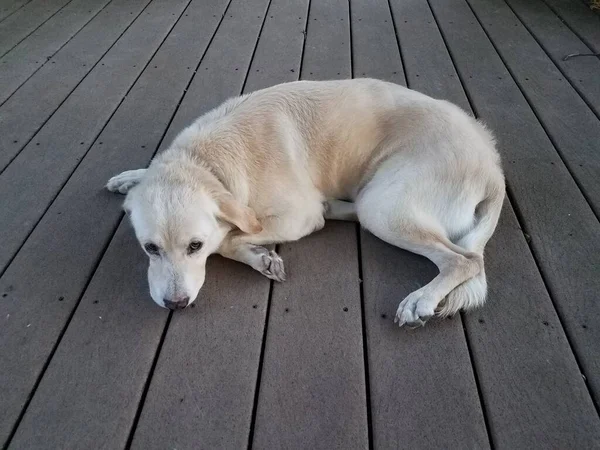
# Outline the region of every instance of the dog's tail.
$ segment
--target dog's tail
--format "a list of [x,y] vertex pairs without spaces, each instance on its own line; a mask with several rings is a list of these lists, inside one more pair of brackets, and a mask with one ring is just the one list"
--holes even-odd
[[[491,182],[488,186],[486,198],[478,204],[475,212],[476,222],[474,227],[456,243],[460,247],[466,251],[476,253],[482,256],[485,246],[491,237],[497,225],[505,195],[505,185],[503,179]],[[460,310],[472,309],[483,304],[487,294],[487,283],[484,267],[481,272],[452,290],[442,302],[436,313],[440,316],[444,317],[453,315]]]

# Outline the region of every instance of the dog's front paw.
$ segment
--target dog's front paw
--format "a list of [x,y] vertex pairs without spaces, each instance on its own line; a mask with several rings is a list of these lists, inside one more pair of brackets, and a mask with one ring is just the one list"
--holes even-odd
[[394,322],[399,324],[399,326],[407,325],[410,327],[424,326],[427,321],[435,314],[435,302],[431,299],[421,290],[417,290],[406,297],[399,305]]
[[272,279],[276,281],[281,282],[285,281],[286,277],[284,265],[283,261],[277,253],[273,251],[269,251],[261,256],[262,266],[260,272],[268,278]]
[[107,189],[112,192],[118,192],[122,194],[126,194],[132,187],[139,183],[145,173],[146,169],[138,169],[136,170],[131,170],[123,172],[122,173],[111,178],[106,185]]

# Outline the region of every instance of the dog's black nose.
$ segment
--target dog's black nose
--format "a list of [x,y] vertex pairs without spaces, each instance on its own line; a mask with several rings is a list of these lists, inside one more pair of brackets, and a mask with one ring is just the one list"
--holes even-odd
[[181,298],[174,301],[166,299],[163,299],[164,304],[167,308],[171,310],[183,309],[188,306],[189,301],[189,297],[183,297],[185,298]]

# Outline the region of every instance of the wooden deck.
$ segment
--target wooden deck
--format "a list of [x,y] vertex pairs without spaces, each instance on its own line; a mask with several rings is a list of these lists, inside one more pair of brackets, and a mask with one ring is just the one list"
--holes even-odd
[[[600,449],[600,58],[585,56],[562,60],[566,54],[600,52],[600,18],[577,0],[0,0],[0,445],[10,449],[242,449],[442,449]],[[288,268],[288,282],[275,285],[243,265],[214,256],[209,262],[206,283],[194,308],[174,313],[156,307],[147,294],[146,261],[121,210],[121,198],[102,190],[110,175],[145,165],[189,122],[231,96],[296,79],[332,79],[364,76],[387,79],[454,102],[483,119],[496,132],[505,167],[509,194],[500,225],[486,253],[490,295],[485,308],[415,330],[399,329],[391,322],[400,299],[435,276],[435,267],[424,259],[385,244],[352,224],[330,222],[322,232],[278,248]]]

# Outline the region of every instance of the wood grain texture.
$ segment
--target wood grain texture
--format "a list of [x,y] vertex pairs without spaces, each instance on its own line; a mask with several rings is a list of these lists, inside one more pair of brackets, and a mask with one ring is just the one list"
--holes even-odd
[[[5,213],[0,216],[0,239],[4,244],[0,250],[0,272],[5,267],[79,163],[129,90],[166,37],[189,0],[154,0],[109,52],[101,60],[104,65],[97,65],[40,130],[34,138],[0,176],[0,209]],[[166,70],[155,65],[148,68],[157,71]]]
[[600,17],[589,9],[589,8],[583,1],[577,2],[567,0],[543,0],[580,38],[585,43],[596,52],[600,52]]
[[265,21],[258,45],[255,52],[245,86],[245,92],[251,92],[281,83],[295,81],[299,78],[302,59],[302,52],[304,44],[304,32],[307,20],[309,0],[272,0]]
[[[192,3],[172,33],[163,44],[152,60],[150,68],[144,72],[107,126],[0,280],[0,292],[7,293],[0,303],[0,315],[4,318],[0,332],[0,409],[4,412],[0,417],[0,443],[5,441],[71,314],[122,216],[122,197],[106,192],[103,187],[109,177],[124,170],[146,165],[157,147],[184,91],[221,18],[227,0],[212,0]],[[167,78],[165,72],[155,70],[153,65],[169,68]],[[141,297],[148,301],[144,290]],[[135,247],[131,252],[140,253]],[[146,307],[151,308],[152,304],[147,302]]]
[[[374,448],[488,448],[488,437],[460,316],[450,321],[434,321],[420,330],[400,329],[392,322],[398,305],[405,296],[431,280],[437,273],[435,266],[426,259],[394,247],[379,240],[366,231],[361,231],[361,240],[365,321],[368,351],[371,410]],[[461,89],[448,88],[446,77],[453,72],[453,67],[426,3],[418,1],[396,1],[390,3],[411,87],[443,98],[464,96]],[[376,76],[405,84],[400,58],[387,2],[379,1],[364,5],[360,2],[352,2],[353,61],[356,75]],[[390,41],[378,44],[382,51],[371,47],[377,40],[378,27],[383,27]]]
[[347,2],[342,0],[311,1],[310,8],[310,16],[306,28],[306,37],[302,65],[301,79],[317,80],[350,78],[352,74],[349,23],[349,6]]
[[6,7],[3,4],[0,10],[0,41],[0,57],[4,55],[29,35],[66,5],[71,0],[34,0],[13,14],[5,20],[2,20],[4,14],[7,14],[13,7],[18,5],[18,2],[9,2]]
[[[579,194],[525,101],[465,3],[431,0],[433,10],[469,97],[478,114],[495,132],[504,161],[509,185],[524,223],[539,265],[554,298],[553,306],[526,261],[532,261],[523,248],[519,254],[515,243],[504,256],[504,246],[491,247],[488,254],[489,280],[498,286],[504,275],[494,277],[492,270],[515,271],[505,273],[506,283],[494,289],[497,295],[503,291],[508,294],[506,300],[493,300],[493,291],[490,299],[495,308],[504,305],[506,318],[544,317],[541,328],[537,323],[530,326],[538,330],[552,323],[542,333],[520,331],[524,326],[509,328],[504,322],[496,325],[507,329],[495,331],[499,338],[504,331],[502,342],[493,349],[486,347],[486,359],[482,361],[481,345],[489,342],[489,338],[478,334],[479,327],[468,326],[471,347],[480,349],[475,358],[475,365],[484,395],[486,409],[495,445],[507,448],[536,445],[544,434],[548,446],[558,446],[565,439],[581,439],[580,446],[595,445],[598,421],[593,405],[587,397],[583,380],[574,376],[578,369],[556,317],[555,305],[573,343],[569,322],[577,313],[590,319],[589,307],[592,293],[585,294],[586,285],[595,283],[592,269],[586,270],[587,263],[573,262],[579,269],[570,273],[567,260],[578,260],[590,245],[598,225],[591,211]],[[569,307],[553,288],[558,283],[580,290],[580,302],[569,296]],[[589,334],[585,339],[580,332],[577,344],[584,344],[585,355],[592,357],[584,367],[594,373],[595,362]],[[566,422],[555,413],[557,402],[569,405],[570,417]],[[505,236],[507,227],[501,228],[496,239],[519,241],[519,235]],[[519,387],[519,395],[500,398],[512,384]],[[515,301],[514,292],[519,292],[536,302]],[[525,277],[529,280],[518,291],[514,290],[515,283]],[[530,402],[520,401],[526,396],[541,404],[530,410]],[[515,258],[513,262],[500,264],[494,262],[494,257],[504,262],[507,257]],[[540,349],[527,354],[519,348]],[[548,364],[548,355],[561,360]],[[545,172],[538,168],[548,166],[555,170]],[[489,393],[495,389],[502,392],[495,392],[493,402]],[[580,223],[576,237],[571,231]],[[512,370],[506,370],[506,362],[514,365]],[[562,273],[546,271],[550,266]],[[578,355],[582,354],[580,346],[575,345]],[[504,220],[515,221],[510,214]],[[593,430],[586,434],[580,435],[582,430]],[[501,349],[509,354],[496,354]],[[467,324],[474,321],[467,315]]]
[[[244,448],[248,442],[270,282],[247,266],[216,256],[209,259],[205,283],[193,308],[174,314],[156,366],[133,442],[132,448],[173,448],[183,449],[206,448]],[[230,97],[241,94],[243,84],[269,3],[265,0],[237,1],[232,2],[167,135],[174,135],[200,115]]]
[[592,57],[576,57],[563,61],[564,56],[575,53],[592,53],[591,49],[584,44],[552,11],[542,0],[507,0],[507,4],[511,7],[514,12],[569,80],[574,87],[586,101],[588,105],[593,109],[596,115],[600,117],[600,84],[597,77],[600,72],[600,59]]
[[390,0],[390,7],[394,20],[398,39],[401,45],[402,55],[408,86],[429,96],[450,101],[469,112],[469,105],[461,85],[455,68],[427,2],[416,0]]
[[[501,57],[549,135],[571,174],[577,182],[597,216],[600,216],[600,122],[526,29],[520,25],[518,19],[503,0],[468,0],[474,12],[495,46]],[[596,78],[600,80],[600,72]],[[565,114],[565,109],[571,113]],[[549,90],[553,95],[548,95]]]
[[280,245],[279,251],[286,264],[287,282],[273,286],[254,436],[253,449],[292,449],[296,448],[327,449],[368,448],[367,409],[366,405],[358,263],[355,228],[349,224],[330,222],[324,230],[294,243]]
[[2,21],[8,17],[16,13],[27,4],[33,0],[5,0],[0,5],[0,21]]
[[201,448],[245,448],[248,441],[256,380],[270,283],[248,267],[220,257],[210,257],[207,269],[207,280],[194,307],[173,316],[156,368],[135,434],[132,449],[162,448],[192,449]]
[[0,59],[0,103],[4,103],[9,96],[38,69],[47,63],[50,57],[57,51],[96,15],[110,0],[93,1],[89,0],[73,0],[52,17],[18,45]]
[[148,298],[139,293],[147,290],[146,261],[132,233],[123,226],[116,234],[108,251],[78,307],[10,445],[10,449],[39,449],[58,448],[105,449],[124,448],[144,386],[145,376],[149,371],[168,315],[166,310],[148,304]]
[[[525,448],[600,448],[598,415],[588,389],[598,398],[598,355],[594,345],[600,341],[597,274],[600,234],[598,222],[465,0],[431,0],[424,0],[373,0],[234,0],[223,18],[229,0],[193,0],[170,32],[185,3],[156,0],[135,20],[146,0],[113,0],[94,18],[62,43],[66,44],[0,107],[0,159],[28,147],[0,177],[0,260],[11,261],[0,280],[0,446],[17,429],[8,448],[447,448]],[[302,77],[325,79],[350,77],[352,67],[356,76],[375,76],[404,84],[403,69],[410,87],[470,108],[464,90],[478,113],[498,135],[514,206],[525,229],[521,229],[509,202],[486,253],[490,300],[482,309],[416,330],[399,330],[390,322],[400,299],[436,275],[433,264],[380,241],[351,225],[331,221],[322,232],[280,248],[288,269],[288,282],[275,286],[268,306],[269,281],[243,265],[217,257],[209,259],[207,281],[194,308],[170,315],[153,304],[147,292],[146,262],[128,223],[121,223],[121,198],[101,188],[114,173],[146,165],[157,148],[166,148],[174,136],[194,118],[233,95]],[[506,0],[554,61],[561,48],[584,48],[576,36],[593,36],[596,17],[575,0],[532,1]],[[525,69],[549,61],[502,3],[489,0],[486,13],[502,41],[537,49]],[[594,80],[591,60],[574,59],[570,77],[582,73],[581,85],[569,79],[590,106]],[[580,115],[581,102],[557,110],[558,115]],[[362,259],[363,304],[360,300],[359,255]],[[507,16],[521,40],[508,36]],[[23,0],[0,0],[0,22],[3,8]],[[21,43],[34,42],[44,24]],[[521,49],[505,47],[502,51],[522,56]],[[550,9],[569,19],[559,22]],[[119,40],[118,32],[133,23]]]
[[468,334],[472,353],[488,415],[495,449],[536,448],[598,448],[600,444],[600,421],[555,309],[545,288],[512,209],[507,202],[497,231],[487,247],[486,270],[488,274],[489,299],[485,307],[465,315],[464,319]]
[[422,449],[435,448],[459,448],[480,449],[489,448],[488,437],[460,316],[445,321],[433,320],[423,328],[412,330],[406,328],[400,329],[393,321],[399,302],[411,292],[428,283],[438,272],[436,267],[426,259],[389,245],[365,232],[362,237],[363,282],[368,349],[370,390],[372,412],[374,448]]
[[401,61],[398,44],[395,33],[393,20],[387,0],[350,0],[351,14],[352,46],[352,63],[355,78],[366,77],[375,78],[405,85],[402,61]]
[[148,4],[150,0],[114,0],[100,13],[25,83],[0,107],[0,146],[3,150],[0,154],[0,172],[3,171],[56,110],[71,92],[94,67],[114,43],[117,38],[126,30]]
[[[286,264],[287,282],[273,285],[252,448],[301,448],[324,449],[368,448],[368,428],[363,348],[356,229],[353,224],[331,222],[324,230],[294,243],[282,244],[279,251]],[[351,76],[351,65],[348,4],[342,1],[314,2],[310,5],[301,77],[305,79],[345,78]]]

